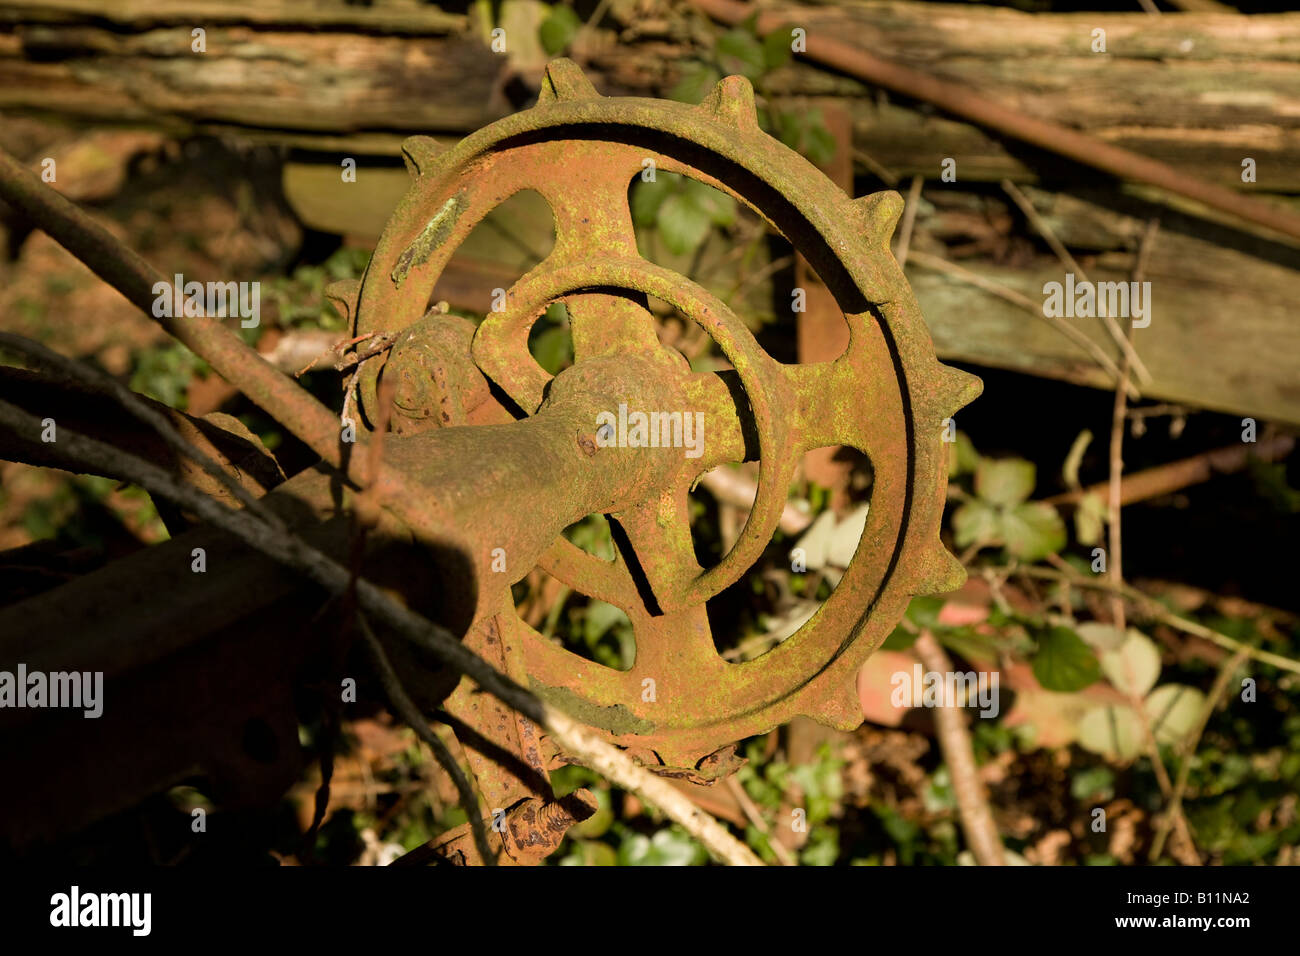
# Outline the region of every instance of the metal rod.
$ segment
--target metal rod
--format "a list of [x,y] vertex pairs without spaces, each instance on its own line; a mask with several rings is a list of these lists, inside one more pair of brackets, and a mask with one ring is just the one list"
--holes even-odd
[[[357,472],[364,456],[347,455],[337,417],[298,384],[264,360],[258,352],[244,343],[235,332],[213,318],[154,316],[155,284],[172,284],[143,259],[82,210],[46,184],[9,153],[0,148],[0,198],[14,207],[172,335],[211,365],[221,375],[329,463],[343,471]],[[366,435],[358,428],[357,443],[363,443]]]

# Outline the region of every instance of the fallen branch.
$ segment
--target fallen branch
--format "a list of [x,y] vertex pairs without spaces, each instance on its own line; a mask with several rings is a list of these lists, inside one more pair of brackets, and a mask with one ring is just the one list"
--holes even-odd
[[497,858],[490,845],[476,796],[462,769],[440,737],[436,734],[407,694],[399,678],[364,615],[357,615],[357,621],[386,695],[397,713],[430,748],[438,762],[452,779],[469,822],[477,850],[484,865],[497,865]]
[[38,362],[57,369],[67,375],[106,393],[140,421],[153,429],[166,444],[183,456],[188,457],[219,482],[243,505],[274,529],[283,532],[288,531],[279,516],[266,509],[260,500],[215,461],[184,438],[162,414],[144,402],[138,395],[107,375],[99,372],[84,363],[69,359],[31,339],[8,332],[0,332],[0,343]]
[[[1289,455],[1295,447],[1295,439],[1288,435],[1277,435],[1252,444],[1241,443],[1207,451],[1184,459],[1123,476],[1120,492],[1120,505],[1127,505],[1164,495],[1207,481],[1217,475],[1233,474],[1246,468],[1251,459],[1267,462],[1276,461]],[[1108,481],[1043,499],[1055,506],[1074,505],[1088,495],[1106,496]]]
[[[954,701],[952,706],[941,706],[934,709],[934,717],[939,744],[951,778],[964,834],[977,863],[982,866],[1000,866],[1005,864],[1002,844],[975,761],[972,740],[959,702]],[[922,629],[913,646],[924,667],[929,671],[941,674],[951,673],[954,666],[929,630]]]
[[923,182],[923,177],[917,176],[912,180],[905,203],[904,211],[899,230],[899,236],[897,244],[896,259],[900,269],[905,267],[908,257],[916,216],[918,210]]

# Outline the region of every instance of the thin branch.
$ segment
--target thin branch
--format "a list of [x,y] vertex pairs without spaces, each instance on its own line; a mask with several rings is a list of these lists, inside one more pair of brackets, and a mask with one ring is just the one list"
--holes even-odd
[[[953,700],[953,706],[942,705],[934,709],[936,731],[945,762],[948,767],[966,841],[980,866],[1004,866],[1003,847],[975,761],[972,741],[960,703]],[[951,673],[953,665],[930,631],[922,629],[913,646],[926,670],[940,674]]]
[[[1279,434],[1271,437],[1264,437],[1254,446],[1240,443],[1199,453],[1189,457],[1122,476],[1120,499],[1121,505],[1127,505],[1174,492],[1209,480],[1217,475],[1233,474],[1245,468],[1252,459],[1268,462],[1283,459],[1294,450],[1296,443],[1292,436]],[[1108,481],[1051,496],[1042,500],[1055,506],[1074,505],[1092,493],[1105,498],[1110,485]],[[1130,420],[1134,411],[1143,411],[1138,409],[1129,412]]]
[[907,261],[923,184],[923,176],[914,176],[905,203],[902,221],[900,226],[896,257],[899,267],[903,268]]
[[852,156],[891,188],[895,188],[900,181],[901,177],[863,150],[855,147]]
[[745,302],[745,297],[749,295],[753,288],[774,274],[791,265],[794,261],[794,255],[786,255],[774,259],[755,271],[741,277],[724,297],[723,301],[730,305],[738,294],[743,293],[740,300]]
[[[1126,406],[1126,392],[1122,385],[1128,380],[1129,360],[1126,352],[1121,358],[1120,370],[1123,381],[1115,388],[1112,412],[1112,427],[1109,446],[1109,476],[1107,488],[1107,501],[1108,517],[1107,522],[1109,553],[1107,560],[1108,573],[1112,582],[1117,585],[1123,585],[1122,571],[1121,492],[1123,469],[1122,452]],[[1116,627],[1122,634],[1126,629],[1123,601],[1118,594],[1112,594],[1112,615]]]
[[[1080,280],[1087,281],[1087,275],[1025,194],[1009,180],[1005,179],[1000,183],[1003,188],[1069,271],[1077,275]],[[1129,338],[1119,327],[1113,315],[1102,315],[1106,329],[1120,350],[1144,384],[1151,382],[1150,372],[1133,347]]]
[[1234,653],[1244,650],[1249,658],[1279,669],[1300,674],[1300,661],[1248,645],[1221,632],[1174,614],[1153,598],[1127,585],[1117,586],[1106,578],[1086,576],[1072,569],[1068,572],[1030,566],[1011,565],[995,569],[1008,573],[1013,573],[1032,578],[1065,582],[1079,587],[1112,591],[1120,594],[1142,607],[1147,616],[1184,633],[1204,639]]
[[1187,786],[1191,768],[1201,738],[1211,716],[1222,699],[1233,676],[1249,656],[1249,648],[1243,647],[1223,664],[1208,695],[1193,732],[1187,739],[1179,769],[1178,777],[1165,814],[1160,819],[1149,856],[1150,863],[1156,863],[1162,854],[1172,822],[1183,817],[1182,802]]
[[[1123,587],[1122,561],[1121,490],[1123,471],[1122,452],[1127,410],[1125,389],[1117,385],[1114,398],[1109,453],[1108,516],[1108,573],[1111,583],[1117,587]],[[1190,828],[1180,808],[1172,803],[1173,785],[1163,761],[1150,716],[1136,691],[1131,671],[1131,663],[1125,659],[1125,666],[1129,673],[1129,689],[1130,705],[1140,723],[1148,756],[1163,794],[1171,801],[1170,808],[1173,823],[1184,844],[1184,861],[1196,865],[1201,863]],[[1158,221],[1152,218],[1144,235],[1132,281],[1140,281],[1146,262],[1146,253],[1158,227]],[[1122,635],[1127,629],[1124,600],[1118,592],[1112,592],[1111,611],[1114,626]],[[1121,356],[1121,377],[1127,383],[1130,368],[1130,349]],[[1131,324],[1127,335],[1133,334]]]
[[770,834],[770,829],[759,809],[745,791],[743,785],[733,776],[726,778],[726,784],[737,801],[746,817],[754,828],[767,839],[768,843],[782,866],[798,866],[798,861],[787,847]]
[[0,343],[37,361],[53,367],[75,379],[106,392],[129,413],[154,430],[174,450],[198,464],[205,472],[219,481],[243,505],[276,530],[287,531],[279,516],[265,508],[262,502],[215,461],[184,438],[162,414],[141,400],[139,396],[109,376],[96,371],[86,364],[65,357],[34,340],[7,332],[0,332]]
[[452,779],[469,822],[478,853],[485,865],[497,865],[497,857],[489,841],[482,817],[477,797],[462,769],[445,744],[424,718],[405,690],[382,646],[364,615],[357,615],[357,621],[386,695],[396,712],[430,748],[438,762]]

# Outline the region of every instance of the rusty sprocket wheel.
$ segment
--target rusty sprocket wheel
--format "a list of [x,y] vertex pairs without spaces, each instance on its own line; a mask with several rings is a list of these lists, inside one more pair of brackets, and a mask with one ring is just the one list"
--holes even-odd
[[[667,408],[704,409],[709,426],[703,456],[685,459],[670,481],[647,487],[641,503],[611,516],[627,535],[615,561],[605,563],[559,538],[540,566],[577,591],[621,607],[633,622],[637,651],[632,669],[621,672],[579,657],[544,638],[511,612],[499,616],[506,643],[522,645],[533,689],[608,734],[610,739],[670,768],[692,768],[724,746],[803,714],[847,730],[862,721],[855,688],[856,670],[895,625],[912,596],[959,587],[964,572],[938,540],[947,478],[941,423],[980,392],[979,379],[939,364],[910,288],[887,246],[903,204],[894,191],[851,200],[809,162],[759,130],[749,81],[729,76],[698,106],[649,99],[601,97],[569,60],[550,64],[536,108],[501,119],[441,154],[428,138],[415,137],[403,147],[416,181],[388,225],[366,272],[355,307],[356,333],[405,330],[424,316],[434,285],[453,252],[489,210],[523,189],[537,190],[552,206],[557,240],[550,255],[507,291],[505,311],[487,317],[473,337],[473,361],[527,415],[539,410],[562,381],[605,362],[635,363],[671,387]],[[756,212],[805,256],[836,298],[850,330],[850,345],[832,362],[788,366],[772,358],[726,305],[694,283],[639,257],[627,200],[628,186],[647,160],[730,194]],[[848,445],[868,455],[876,476],[868,519],[854,558],[831,597],[797,633],[754,661],[729,664],[714,649],[704,602],[744,574],[769,542],[802,452],[827,445]],[[696,564],[686,512],[686,492],[699,475],[720,463],[758,457],[760,491],[742,536],[721,563],[705,571]],[[644,296],[665,300],[708,332],[737,371],[733,375],[693,374],[680,355],[660,345]],[[552,380],[528,353],[527,331],[551,302],[569,307],[576,364]],[[379,370],[367,369],[360,380],[363,406],[373,411]]]

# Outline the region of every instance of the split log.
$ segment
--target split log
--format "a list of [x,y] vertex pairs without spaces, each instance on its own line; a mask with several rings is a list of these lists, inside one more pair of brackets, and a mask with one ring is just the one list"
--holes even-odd
[[[506,59],[490,51],[462,17],[414,5],[183,0],[163,6],[134,1],[108,10],[97,0],[0,0],[0,110],[38,111],[84,120],[142,123],[177,131],[233,131],[305,147],[394,155],[399,138],[411,132],[466,133],[509,110],[499,90]],[[1242,158],[1256,159],[1259,191],[1300,192],[1300,14],[1250,16],[1194,12],[1160,17],[1135,13],[1026,14],[1007,9],[943,4],[850,2],[827,6],[783,6],[793,24],[822,29],[1032,115],[1051,118],[1208,179],[1239,185]],[[838,96],[851,99],[856,147],[899,175],[937,176],[942,158],[957,158],[959,179],[1034,180],[1043,158],[967,125],[870,96],[862,83],[798,62],[770,76],[768,90],[777,97]],[[698,29],[665,6],[662,17],[646,16],[642,3],[614,2],[602,28],[579,51],[599,88],[614,95],[661,95],[675,82],[686,62],[702,54]],[[201,24],[207,30],[206,53],[192,53],[190,29]],[[1091,52],[1095,29],[1106,30],[1106,53]]]
[[[1300,273],[1293,248],[1248,237],[1164,210],[1160,230],[1149,252],[1146,275],[1152,286],[1150,327],[1134,329],[1133,343],[1154,377],[1144,394],[1195,406],[1293,424],[1300,423],[1300,391],[1295,372],[1300,354],[1300,326],[1295,322],[1294,303],[1300,299]],[[1108,388],[1114,384],[1081,349],[1035,315],[952,276],[909,262],[907,271],[940,356]],[[1084,198],[1028,189],[1029,196],[1061,241],[1070,248],[1092,282],[1128,282],[1149,206],[1097,193]],[[962,259],[959,265],[981,278],[1012,289],[1035,304],[1043,304],[1045,283],[1065,281],[1065,268],[1056,258],[1041,254],[1026,266],[1000,265],[990,259]],[[1065,318],[1112,355],[1115,347],[1097,318]],[[918,228],[929,231],[937,223],[923,219]],[[927,251],[944,249],[931,237]]]

